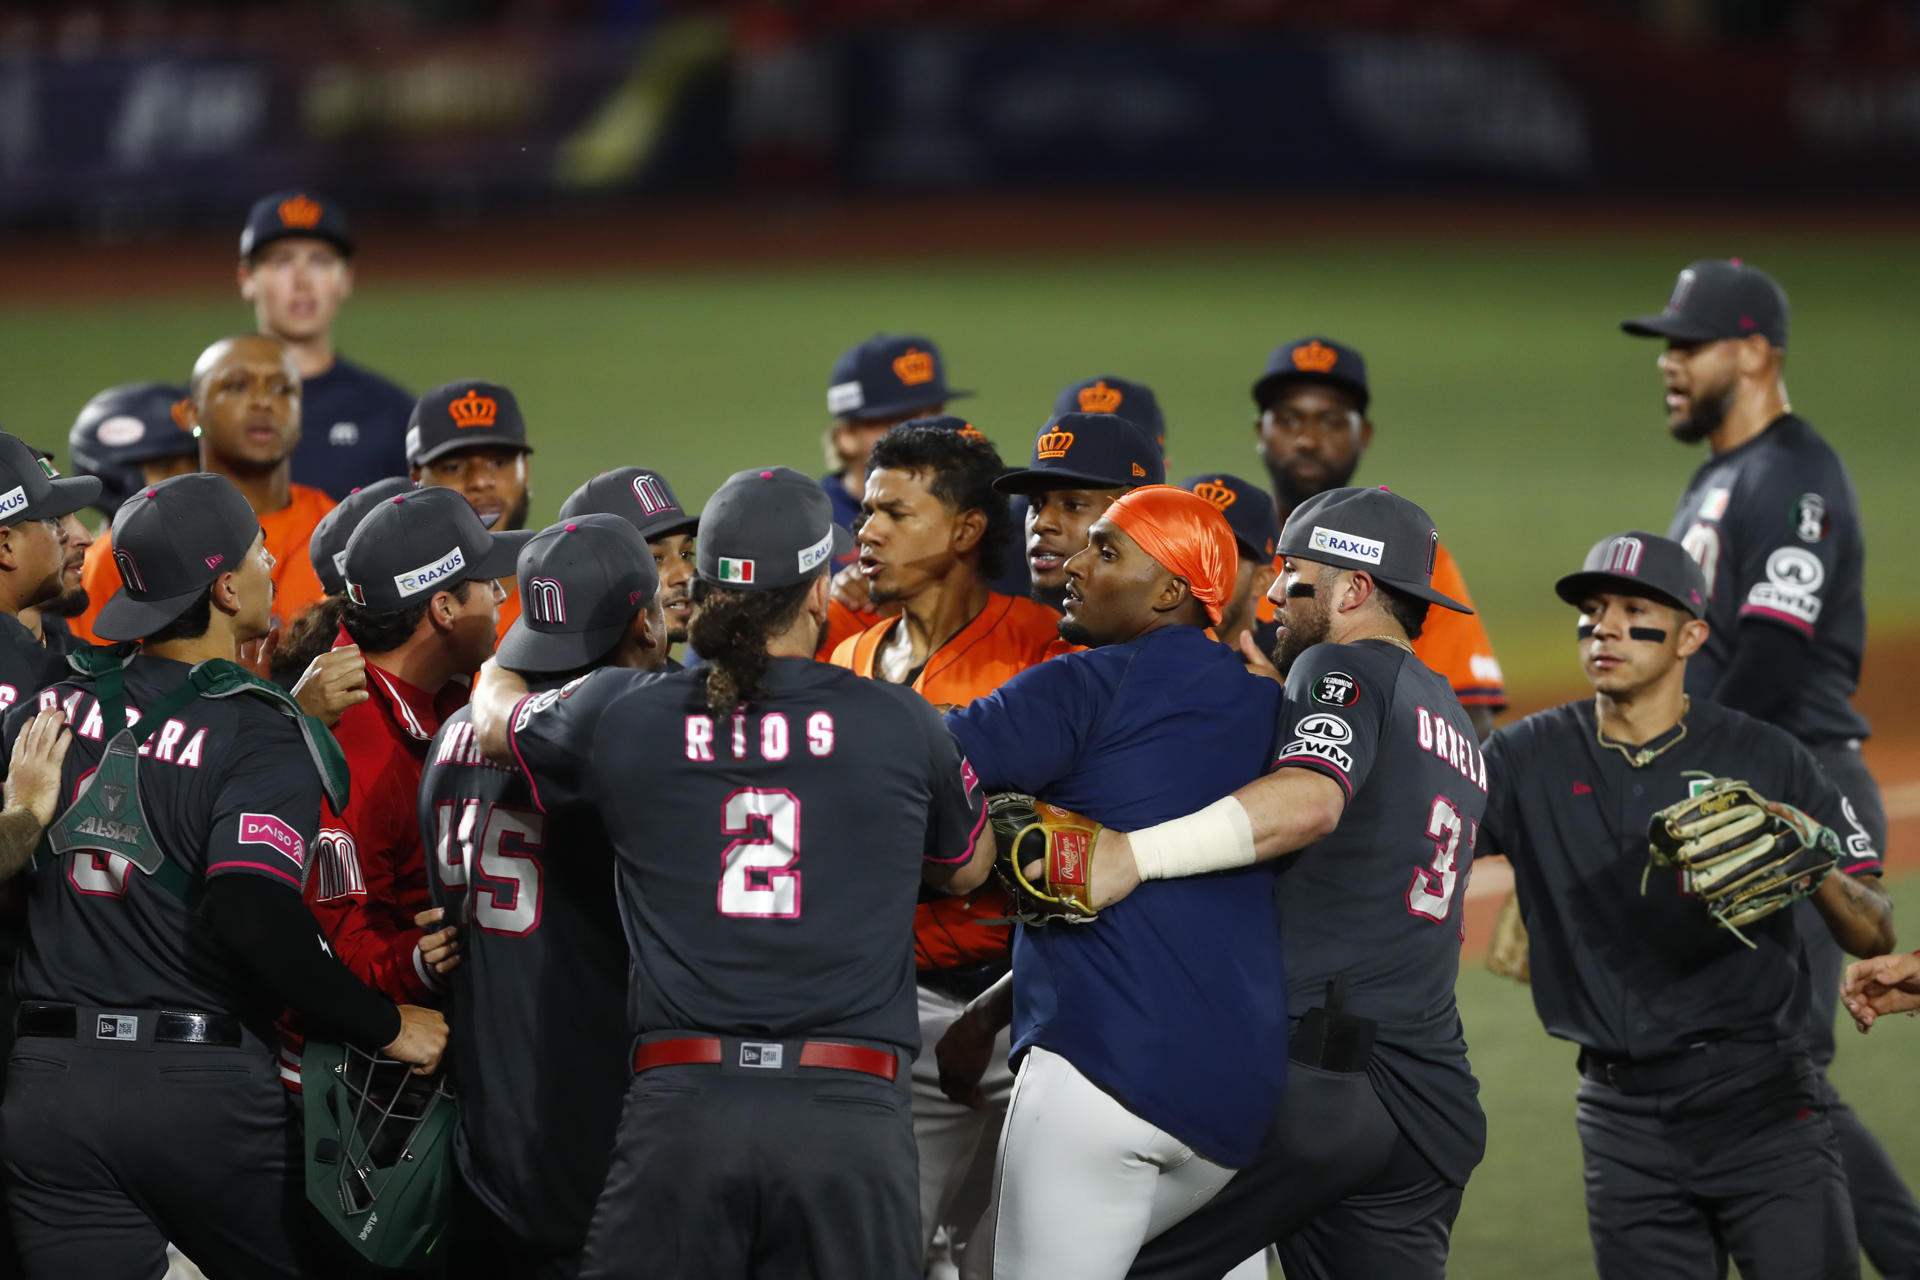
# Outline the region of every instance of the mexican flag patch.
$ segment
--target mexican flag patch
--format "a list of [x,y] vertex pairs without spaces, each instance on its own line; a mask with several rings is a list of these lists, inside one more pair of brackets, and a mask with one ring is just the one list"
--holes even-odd
[[718,562],[720,582],[752,583],[754,577],[754,561],[750,559],[735,559],[721,556]]

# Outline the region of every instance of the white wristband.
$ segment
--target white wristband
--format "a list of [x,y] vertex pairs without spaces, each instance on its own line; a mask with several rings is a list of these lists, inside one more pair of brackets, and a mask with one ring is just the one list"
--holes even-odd
[[1251,818],[1238,800],[1230,795],[1192,814],[1129,833],[1128,838],[1141,881],[1191,876],[1248,865],[1257,860]]

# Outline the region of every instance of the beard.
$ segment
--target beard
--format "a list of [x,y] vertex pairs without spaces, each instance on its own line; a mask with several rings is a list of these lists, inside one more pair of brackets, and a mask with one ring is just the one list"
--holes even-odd
[[89,604],[89,597],[84,588],[76,588],[69,591],[63,591],[52,599],[38,606],[41,615],[69,619],[77,617],[84,613]]
[[1263,454],[1263,461],[1266,465],[1277,507],[1284,521],[1285,515],[1319,493],[1347,486],[1357,468],[1358,456],[1344,468],[1329,466],[1325,484],[1314,487],[1295,480],[1289,474],[1284,463],[1275,463]]
[[1094,636],[1078,621],[1063,617],[1057,627],[1058,635],[1069,643],[1090,648],[1097,647]]
[[1684,444],[1696,444],[1708,438],[1725,420],[1733,399],[1734,389],[1729,387],[1720,393],[1694,398],[1689,416],[1678,423],[1671,424],[1669,430],[1674,439]]
[[526,527],[530,506],[530,492],[524,490],[513,508],[507,512],[500,524],[500,531],[519,531]]
[[1307,649],[1326,640],[1330,630],[1330,615],[1326,608],[1315,601],[1309,611],[1307,598],[1296,597],[1289,600],[1283,621],[1285,628],[1272,655],[1273,662],[1282,677],[1286,677],[1297,660]]

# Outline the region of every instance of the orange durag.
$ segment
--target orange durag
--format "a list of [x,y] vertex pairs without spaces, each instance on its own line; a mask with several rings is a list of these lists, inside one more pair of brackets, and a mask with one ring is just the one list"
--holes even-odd
[[1132,538],[1149,556],[1175,575],[1186,580],[1193,597],[1204,605],[1211,625],[1218,625],[1224,605],[1229,601],[1238,566],[1238,546],[1229,526],[1215,505],[1183,489],[1166,485],[1153,485],[1134,489],[1112,504],[1105,513],[1105,518]]

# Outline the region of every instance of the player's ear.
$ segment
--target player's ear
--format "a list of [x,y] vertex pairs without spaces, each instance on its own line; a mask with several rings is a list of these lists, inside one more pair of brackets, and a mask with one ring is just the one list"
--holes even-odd
[[241,257],[236,264],[236,282],[240,295],[244,301],[251,303],[255,301],[255,290],[250,261]]
[[1685,619],[1679,627],[1678,656],[1683,659],[1690,657],[1704,645],[1710,630],[1709,624],[1703,620],[1691,618],[1683,612],[1676,610],[1679,617]]
[[234,585],[234,573],[230,571],[219,575],[210,589],[211,603],[222,612],[231,615],[238,613],[240,606],[240,596]]
[[806,601],[807,612],[816,622],[825,622],[829,614],[831,572],[823,572],[816,575],[810,585]]
[[0,525],[0,569],[14,570],[19,567],[18,555],[14,539],[18,525]]
[[951,547],[956,555],[964,554],[978,546],[986,531],[987,521],[986,514],[978,509],[970,509],[960,513],[953,523]]

